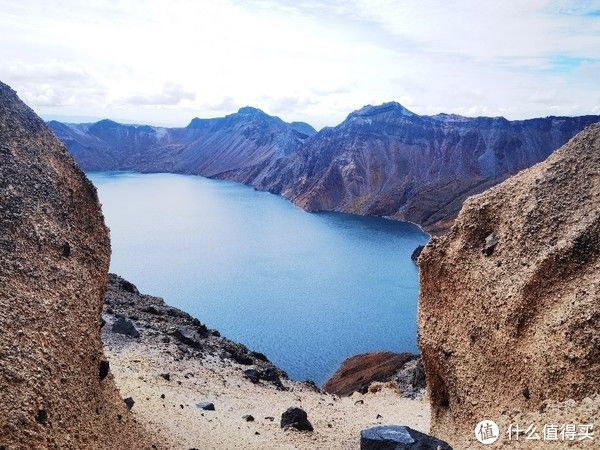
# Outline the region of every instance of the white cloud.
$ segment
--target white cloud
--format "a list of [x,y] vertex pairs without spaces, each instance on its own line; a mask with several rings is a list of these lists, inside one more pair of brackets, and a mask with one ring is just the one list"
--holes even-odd
[[184,89],[181,85],[174,83],[166,83],[159,92],[146,94],[144,93],[136,94],[123,99],[123,103],[125,104],[141,106],[175,106],[187,100],[191,101],[195,100],[196,96],[194,92]]
[[99,116],[131,121],[170,125],[187,123],[191,117],[230,113],[245,105],[255,105],[288,120],[305,120],[318,127],[337,124],[352,110],[367,104],[396,100],[418,113],[501,114],[511,118],[564,114],[599,113],[600,87],[596,80],[600,62],[600,17],[586,14],[600,9],[600,1],[507,0],[502,2],[411,0],[298,1],[254,0],[150,0],[113,2],[106,0],[49,2],[30,0],[15,2],[0,0],[0,79],[13,85],[39,113]]

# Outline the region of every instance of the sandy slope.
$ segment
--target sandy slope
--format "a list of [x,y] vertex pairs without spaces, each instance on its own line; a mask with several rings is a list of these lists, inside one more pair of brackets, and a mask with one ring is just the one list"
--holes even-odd
[[[428,433],[430,418],[428,401],[402,398],[393,387],[380,384],[370,388],[379,391],[342,398],[319,392],[312,384],[289,381],[283,373],[253,352],[220,336],[213,330],[207,330],[197,320],[165,304],[162,299],[140,294],[134,286],[118,277],[111,275],[104,306],[102,338],[113,376],[123,398],[132,397],[135,402],[132,411],[135,418],[151,432],[163,438],[167,449],[273,449],[288,448],[317,449],[358,448],[360,430],[376,424],[403,424]],[[292,405],[305,409],[315,429],[312,433],[281,430],[280,425],[281,414]],[[255,385],[243,375],[249,369],[277,371],[276,382],[262,380]],[[139,331],[139,337],[132,337],[112,331],[117,317],[124,317]],[[177,337],[175,330],[186,329],[197,342],[190,346]],[[195,406],[202,401],[214,402],[216,411],[204,411]],[[249,423],[242,417],[250,413],[256,420]],[[160,375],[169,373],[169,381]]]
[[[283,381],[290,391],[281,391],[270,385],[255,385],[243,378],[235,363],[227,367],[217,358],[176,360],[169,352],[176,353],[171,344],[162,349],[154,348],[137,342],[119,349],[106,348],[116,383],[123,397],[133,397],[136,402],[132,410],[138,421],[157,431],[174,449],[289,448],[318,449],[358,448],[360,429],[380,423],[405,424],[424,432],[429,431],[429,406],[427,401],[418,401],[401,398],[393,389],[383,388],[380,392],[343,398],[317,392],[310,387],[299,383]],[[279,425],[281,413],[291,406],[299,406],[306,410],[315,429],[314,433],[283,431]],[[202,411],[194,405],[201,401],[212,401],[217,411]],[[247,414],[254,416],[255,422],[247,422],[241,417]],[[161,377],[160,373],[171,373],[170,382]],[[363,399],[364,404],[354,403]]]

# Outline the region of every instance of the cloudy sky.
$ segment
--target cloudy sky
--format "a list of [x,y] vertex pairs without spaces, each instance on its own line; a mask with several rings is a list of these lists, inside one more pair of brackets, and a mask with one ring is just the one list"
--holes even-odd
[[338,124],[349,112],[364,105],[396,100],[420,115],[444,112],[468,115],[501,115],[511,118],[557,115],[600,114],[600,0],[585,1],[507,0],[500,1],[304,0],[205,0],[66,1],[0,0],[0,79],[15,88],[24,100],[44,117],[86,121],[106,117],[125,122],[175,126],[187,124],[193,116],[212,117],[230,113],[247,104],[289,120],[304,120],[318,127]]

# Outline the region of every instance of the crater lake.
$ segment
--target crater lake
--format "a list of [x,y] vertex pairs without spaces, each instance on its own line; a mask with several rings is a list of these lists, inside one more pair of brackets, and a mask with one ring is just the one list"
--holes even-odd
[[346,357],[370,351],[416,352],[418,271],[410,256],[416,247],[427,242],[429,236],[412,224],[377,218],[335,213],[307,213],[280,197],[239,184],[200,177],[170,174],[141,174],[125,172],[96,172],[87,174],[97,188],[107,224],[111,231],[112,253],[111,270],[135,284],[143,293],[163,297],[166,302],[189,313],[224,336],[262,353],[296,380],[310,379],[322,384]]

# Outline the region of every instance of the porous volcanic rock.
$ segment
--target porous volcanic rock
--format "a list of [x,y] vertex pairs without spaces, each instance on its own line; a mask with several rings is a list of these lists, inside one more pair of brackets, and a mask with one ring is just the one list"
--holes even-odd
[[[581,132],[545,161],[468,200],[449,234],[432,240],[420,256],[421,284],[419,313],[420,345],[432,406],[432,433],[460,448],[472,447],[474,425],[482,419],[497,420],[502,431],[516,417],[525,417],[540,428],[551,419],[547,417],[548,405],[569,404],[565,422],[592,423],[597,419],[600,382],[600,181],[600,123]],[[492,233],[496,241],[493,251],[486,250]]]
[[100,316],[110,254],[110,243],[95,189],[78,168],[66,150],[36,114],[21,101],[10,87],[0,84],[0,449],[81,449],[150,448],[149,444],[137,427],[118,393],[103,356],[100,334]]

